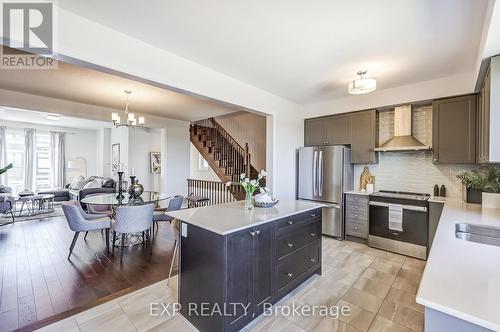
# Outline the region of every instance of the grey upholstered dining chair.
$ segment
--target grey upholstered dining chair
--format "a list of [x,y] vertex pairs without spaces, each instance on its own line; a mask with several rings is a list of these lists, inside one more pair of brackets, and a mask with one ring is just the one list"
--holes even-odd
[[109,238],[110,218],[106,215],[95,216],[90,216],[83,211],[79,202],[75,200],[71,201],[65,202],[62,203],[62,208],[70,229],[75,232],[69,251],[68,259],[70,258],[80,232],[85,232],[105,229],[106,247],[107,251],[109,252]]
[[151,227],[153,215],[154,207],[151,203],[147,205],[129,206],[121,206],[116,209],[115,219],[111,222],[111,228],[113,231],[113,253],[114,251],[114,245],[117,233],[121,234],[121,246],[120,261],[122,264],[123,253],[126,234],[137,233],[142,232],[143,242],[145,244],[144,238],[146,234],[147,242],[150,242],[150,236],[149,231]]
[[184,198],[183,196],[179,195],[175,195],[174,197],[170,199],[168,207],[165,209],[155,209],[155,213],[156,212],[153,216],[153,226],[152,224],[153,232],[154,234],[154,227],[156,223],[156,225],[158,230],[158,222],[171,222],[174,218],[171,217],[165,214],[165,213],[169,211],[173,211],[181,209]]

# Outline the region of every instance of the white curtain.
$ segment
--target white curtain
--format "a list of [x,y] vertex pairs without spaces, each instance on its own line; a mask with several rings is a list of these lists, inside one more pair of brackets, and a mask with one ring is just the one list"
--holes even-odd
[[27,128],[24,130],[25,134],[25,152],[24,173],[24,177],[25,189],[33,191],[35,188],[35,181],[36,159],[35,143],[36,135],[36,130]]
[[51,131],[50,134],[50,183],[51,187],[56,188],[63,188],[65,184],[65,133],[61,132],[57,132]]
[[[6,127],[4,126],[0,126],[0,167],[4,167],[8,164],[7,160],[6,141]],[[7,176],[8,175],[4,174],[0,176],[0,185],[7,185]]]

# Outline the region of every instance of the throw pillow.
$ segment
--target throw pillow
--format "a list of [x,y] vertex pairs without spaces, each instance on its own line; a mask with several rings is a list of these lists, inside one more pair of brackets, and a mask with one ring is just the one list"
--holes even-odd
[[3,185],[0,185],[0,193],[6,193],[7,192]]
[[102,187],[107,188],[113,188],[114,186],[114,181],[115,180],[107,178],[109,179],[104,179],[102,183]]
[[80,179],[82,180],[78,180],[71,188],[71,189],[76,190],[80,190],[84,188],[84,187],[88,182],[88,180],[86,179]]
[[87,183],[83,188],[83,189],[96,188],[101,188],[102,186],[102,180],[96,179],[94,179],[94,180]]
[[74,188],[73,188],[77,182],[84,179],[85,178],[81,175],[77,176],[75,176],[71,182],[68,188],[71,189],[76,189]]

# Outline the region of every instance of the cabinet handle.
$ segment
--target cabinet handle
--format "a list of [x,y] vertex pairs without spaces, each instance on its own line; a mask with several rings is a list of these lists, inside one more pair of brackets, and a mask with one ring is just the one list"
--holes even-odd
[[251,231],[249,232],[251,236],[256,236],[257,234],[257,232],[255,231]]
[[316,214],[311,214],[310,216],[312,217],[316,217]]
[[358,230],[358,227],[354,227],[354,230]]
[[312,237],[315,237],[316,235],[316,233],[310,233],[311,238]]
[[288,243],[288,245],[287,243],[288,247],[292,248],[293,247],[293,243]]
[[290,279],[293,275],[293,274],[289,272],[288,274],[287,272],[287,274]]
[[260,230],[256,230],[255,233],[257,235],[261,234],[260,233]]
[[293,223],[293,221],[288,221],[287,223],[290,225],[294,224]]
[[315,258],[310,258],[310,260],[313,264],[316,260]]

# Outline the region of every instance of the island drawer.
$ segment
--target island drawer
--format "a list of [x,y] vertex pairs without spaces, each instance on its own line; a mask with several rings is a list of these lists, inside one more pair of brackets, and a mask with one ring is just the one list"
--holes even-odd
[[278,260],[289,254],[318,239],[320,235],[320,226],[319,222],[312,222],[295,229],[291,232],[288,232],[279,236],[277,240],[277,254]]
[[314,210],[308,211],[295,215],[278,220],[277,225],[279,233],[286,232],[294,229],[313,220],[321,219],[322,209],[316,209]]
[[278,265],[277,272],[277,278],[278,288],[281,289],[314,266],[320,263],[320,259],[321,241],[315,241],[309,245],[296,251],[296,252],[286,258],[282,263]]

